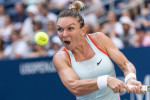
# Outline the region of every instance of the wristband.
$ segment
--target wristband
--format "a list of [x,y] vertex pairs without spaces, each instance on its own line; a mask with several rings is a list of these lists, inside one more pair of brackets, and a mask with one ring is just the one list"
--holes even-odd
[[126,75],[125,79],[125,83],[127,83],[128,79],[132,78],[132,77],[136,79],[136,77],[135,73],[128,73],[130,74]]
[[104,76],[99,76],[97,79],[97,85],[99,89],[102,89],[107,87],[107,79],[108,75],[102,75]]

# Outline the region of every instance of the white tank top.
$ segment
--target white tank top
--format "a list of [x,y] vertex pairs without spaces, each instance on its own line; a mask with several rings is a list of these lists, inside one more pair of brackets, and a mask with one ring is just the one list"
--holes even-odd
[[[80,80],[83,79],[89,79],[96,78],[103,75],[109,75],[115,77],[116,77],[116,76],[113,63],[112,62],[107,53],[100,49],[94,42],[89,35],[86,35],[85,37],[88,43],[94,52],[95,54],[91,59],[79,62],[76,61],[74,57],[74,56],[70,50],[64,50],[69,53],[67,54],[70,56],[71,64],[72,69],[76,72],[77,75]],[[77,100],[119,100],[119,98],[118,94],[114,93],[113,92],[109,87],[103,89],[97,90],[89,94],[83,96],[79,96],[78,95]]]

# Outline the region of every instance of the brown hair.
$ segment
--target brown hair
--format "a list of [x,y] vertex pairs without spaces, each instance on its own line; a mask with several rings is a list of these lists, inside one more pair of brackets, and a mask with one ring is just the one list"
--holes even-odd
[[74,2],[71,4],[70,4],[69,8],[64,10],[60,12],[57,18],[57,20],[62,17],[70,17],[77,18],[79,23],[80,23],[80,27],[81,29],[84,25],[84,20],[80,14],[80,9],[84,7],[84,4],[80,1],[76,1]]

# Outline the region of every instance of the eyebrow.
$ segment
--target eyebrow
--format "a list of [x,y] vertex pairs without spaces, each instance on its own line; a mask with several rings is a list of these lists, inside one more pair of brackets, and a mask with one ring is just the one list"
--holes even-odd
[[[74,23],[70,23],[72,24],[67,25],[67,27],[72,25],[76,25]],[[61,27],[62,28],[61,26],[57,25],[57,27]]]

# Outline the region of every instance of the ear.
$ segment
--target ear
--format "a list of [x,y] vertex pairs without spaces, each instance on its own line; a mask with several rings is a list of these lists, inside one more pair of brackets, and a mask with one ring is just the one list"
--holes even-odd
[[84,25],[81,30],[81,32],[84,36],[86,33],[86,29],[87,29],[85,25]]

